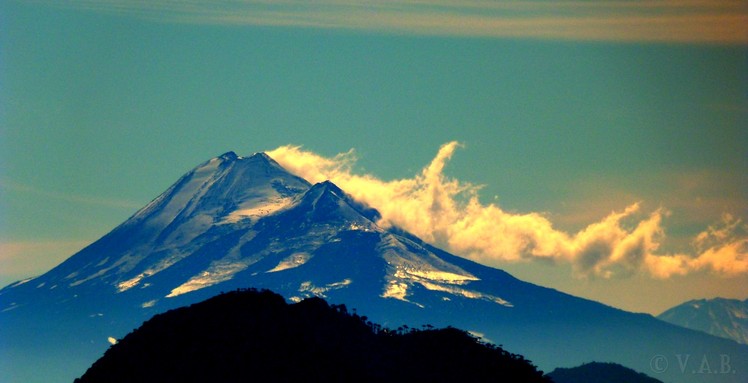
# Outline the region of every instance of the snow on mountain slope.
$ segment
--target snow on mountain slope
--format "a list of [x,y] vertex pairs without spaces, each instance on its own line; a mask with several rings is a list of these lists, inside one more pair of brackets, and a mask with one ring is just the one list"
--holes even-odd
[[[261,263],[253,273],[273,273],[300,267],[314,257],[315,251],[328,243],[340,241],[337,237],[342,232],[355,231],[376,233],[381,238],[375,249],[386,265],[379,296],[408,302],[409,290],[415,285],[472,299],[483,299],[510,306],[504,299],[460,287],[478,278],[444,261],[411,240],[386,231],[377,225],[378,212],[352,199],[330,181],[311,186],[302,179],[288,173],[263,153],[244,158],[230,152],[205,162],[186,174],[166,191],[101,240],[88,247],[48,273],[35,280],[37,288],[60,291],[78,287],[94,287],[99,290],[114,288],[117,295],[133,289],[168,289],[168,293],[158,296],[151,296],[139,306],[152,308],[161,301],[229,281],[255,264]],[[272,265],[263,261],[279,254],[284,256]],[[166,278],[161,278],[161,273],[173,267]],[[220,251],[205,251],[216,246],[221,247]]]
[[[267,155],[261,153],[245,158],[230,152],[205,162],[186,174],[166,191],[97,243],[79,253],[39,280],[51,289],[65,285],[74,287],[90,281],[112,283],[120,293],[140,285],[149,278],[173,265],[196,250],[203,241],[222,236],[220,227],[225,224],[232,226],[244,227],[291,204],[293,197],[309,189],[310,185],[304,180],[289,174]],[[103,242],[107,245],[106,249],[95,248]],[[105,253],[106,257],[98,256]]]
[[658,316],[658,318],[667,322],[687,328],[705,332],[709,334],[733,340],[740,343],[748,344],[748,300],[741,301],[734,299],[715,298],[710,300],[704,299],[689,301],[669,309]]
[[219,157],[209,160],[184,176],[164,193],[134,215],[125,225],[132,225],[144,222],[146,226],[159,233],[158,239],[164,242],[176,245],[188,243],[216,223],[236,223],[242,220],[254,220],[279,210],[290,203],[292,197],[307,190],[310,186],[305,180],[291,175],[265,154],[261,153],[248,157],[238,157],[232,151]]
[[[748,365],[748,346],[670,325],[646,315],[629,313],[518,280],[507,273],[449,254],[400,229],[379,227],[379,212],[354,200],[330,181],[313,185],[288,172],[263,153],[243,158],[229,152],[202,164],[186,174],[169,189],[114,230],[43,275],[0,289],[0,376],[11,382],[62,382],[80,375],[109,345],[109,338],[119,338],[156,313],[201,301],[220,292],[249,287],[268,288],[295,302],[310,296],[321,296],[336,304],[344,304],[387,326],[450,325],[479,333],[538,363],[543,369],[580,364],[592,360],[611,360],[646,372],[654,355],[667,355],[674,364],[676,354],[709,355],[731,355],[733,366]],[[737,368],[734,375],[684,376],[674,369],[663,372],[673,382],[748,382],[748,371]]]

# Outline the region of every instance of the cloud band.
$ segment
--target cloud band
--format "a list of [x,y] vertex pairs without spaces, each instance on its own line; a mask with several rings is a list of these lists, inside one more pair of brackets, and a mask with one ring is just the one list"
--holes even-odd
[[263,0],[176,1],[162,0],[36,0],[49,5],[67,7],[110,13],[131,15],[156,21],[208,24],[273,26],[374,31],[388,33],[424,35],[463,36],[494,38],[521,38],[586,41],[721,44],[748,45],[748,8],[739,0],[569,1],[410,0],[368,1],[338,0],[271,1]]
[[546,216],[535,212],[520,214],[506,212],[496,204],[482,204],[478,197],[479,187],[446,177],[442,171],[460,144],[455,141],[441,147],[432,162],[413,178],[385,181],[368,174],[355,174],[351,169],[356,160],[354,150],[327,158],[294,146],[282,146],[267,153],[281,165],[311,182],[331,180],[356,198],[378,209],[382,215],[381,225],[394,225],[405,229],[427,241],[446,248],[457,254],[490,265],[530,260],[571,263],[577,276],[593,276],[606,278],[623,277],[644,273],[656,278],[664,278],[704,270],[727,276],[748,274],[748,225],[726,213],[721,221],[694,237],[692,254],[674,254],[660,252],[660,245],[665,236],[663,220],[669,214],[663,207],[645,215],[637,202],[620,211],[616,211],[573,234],[557,230]]

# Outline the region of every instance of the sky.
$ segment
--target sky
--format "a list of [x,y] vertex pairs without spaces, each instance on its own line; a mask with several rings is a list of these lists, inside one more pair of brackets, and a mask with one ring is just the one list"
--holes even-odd
[[46,271],[116,227],[196,165],[230,150],[246,155],[265,150],[286,167],[312,181],[328,179],[383,212],[383,225],[399,225],[451,252],[508,271],[518,278],[628,310],[656,314],[685,300],[717,297],[748,299],[748,5],[743,1],[401,1],[276,1],[0,0],[0,286]]

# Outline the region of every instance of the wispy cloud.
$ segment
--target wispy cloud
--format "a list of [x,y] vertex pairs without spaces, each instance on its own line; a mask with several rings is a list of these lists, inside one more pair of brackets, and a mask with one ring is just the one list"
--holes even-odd
[[92,205],[115,208],[126,209],[135,209],[141,207],[141,204],[131,201],[117,199],[69,194],[37,188],[32,186],[5,178],[0,178],[0,190],[4,190],[7,192],[13,192],[22,193],[39,197],[64,201],[76,204]]
[[383,217],[381,224],[399,226],[430,242],[447,248],[455,253],[489,265],[532,260],[571,263],[577,276],[622,277],[644,273],[659,279],[699,271],[709,271],[728,277],[748,273],[748,225],[728,213],[717,223],[695,237],[692,244],[693,251],[689,253],[664,253],[659,248],[665,236],[663,221],[670,213],[663,208],[643,213],[640,203],[634,203],[622,210],[613,212],[573,234],[558,230],[545,214],[534,212],[521,214],[507,212],[496,204],[483,204],[478,200],[479,186],[446,177],[442,171],[460,144],[452,142],[441,147],[433,161],[413,178],[385,181],[368,174],[354,174],[352,167],[356,160],[355,152],[351,151],[327,158],[294,146],[280,147],[267,153],[286,168],[312,182],[332,180],[355,198],[366,202],[379,210]]
[[497,38],[521,38],[594,41],[723,44],[748,44],[748,8],[743,0],[562,1],[528,0],[504,1],[478,0],[391,0],[387,1],[353,0],[287,0],[283,1],[243,0],[195,0],[191,1],[143,0],[37,0],[38,3],[111,13],[131,15],[157,21],[233,25],[250,25],[359,30],[406,34],[462,36]]

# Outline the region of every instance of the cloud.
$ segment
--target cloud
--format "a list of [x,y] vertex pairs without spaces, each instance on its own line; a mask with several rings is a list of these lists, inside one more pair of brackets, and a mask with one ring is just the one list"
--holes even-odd
[[547,216],[541,213],[509,213],[494,203],[484,204],[479,201],[479,186],[446,177],[443,170],[460,144],[455,141],[442,146],[430,164],[412,178],[385,181],[368,174],[357,174],[352,170],[357,158],[353,150],[327,158],[295,146],[282,146],[267,153],[290,171],[314,183],[330,179],[354,197],[378,209],[382,216],[380,224],[398,226],[426,240],[462,256],[490,265],[531,260],[570,263],[576,275],[582,277],[592,276],[606,278],[623,277],[644,273],[656,278],[666,278],[698,271],[708,271],[727,276],[748,273],[748,228],[738,219],[726,214],[720,222],[694,237],[692,254],[666,253],[659,251],[665,235],[663,220],[671,214],[663,207],[647,213],[641,211],[641,203],[634,203],[620,211],[616,211],[572,234],[556,229]]
[[694,268],[714,270],[723,274],[732,275],[744,274],[748,273],[748,226],[739,219],[729,214],[724,214],[720,223],[711,226],[696,236],[693,242],[695,247],[700,253],[699,257],[689,260],[690,266]]
[[748,10],[742,0],[712,0],[596,1],[538,1],[526,0],[504,1],[476,0],[393,0],[388,1],[344,0],[290,0],[280,1],[258,0],[206,0],[184,1],[157,0],[38,0],[36,2],[61,7],[69,7],[100,12],[129,15],[157,21],[230,25],[247,25],[360,30],[402,34],[464,36],[498,38],[520,38],[597,41],[729,44],[748,44]]

